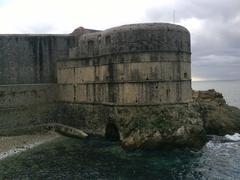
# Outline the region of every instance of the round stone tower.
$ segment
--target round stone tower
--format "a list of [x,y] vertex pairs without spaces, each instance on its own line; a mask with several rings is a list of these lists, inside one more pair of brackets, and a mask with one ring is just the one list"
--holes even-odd
[[65,96],[63,100],[72,102],[85,103],[98,103],[118,105],[152,105],[170,103],[183,103],[191,101],[192,97],[191,80],[191,65],[190,34],[188,30],[181,26],[177,25],[162,23],[150,23],[148,24],[138,24],[126,25],[109,29],[101,32],[83,34],[79,38],[78,46],[70,50],[70,60],[62,62],[58,64],[58,81],[61,85],[61,91]]

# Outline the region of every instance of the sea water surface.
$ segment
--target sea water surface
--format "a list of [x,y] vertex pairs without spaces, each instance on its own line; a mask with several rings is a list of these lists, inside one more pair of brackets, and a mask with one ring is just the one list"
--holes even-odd
[[228,104],[240,108],[240,80],[218,80],[216,81],[198,81],[192,82],[192,88],[195,90],[203,90],[214,89],[218,92],[222,93],[227,103]]
[[[82,140],[66,137],[62,137],[46,144],[40,145],[39,147],[5,159],[0,162],[0,179],[167,179],[217,179],[238,180],[240,177],[240,140],[238,133],[233,136],[225,136],[235,141],[221,141],[221,137],[212,136],[208,143],[200,150],[196,151],[185,149],[146,151],[141,150],[129,152],[122,149],[119,143],[106,141],[102,138],[92,137],[86,140]],[[240,81],[222,82],[193,82],[193,89],[215,89],[223,93],[229,104],[238,106],[240,103],[239,99],[240,95],[239,89],[240,85]]]

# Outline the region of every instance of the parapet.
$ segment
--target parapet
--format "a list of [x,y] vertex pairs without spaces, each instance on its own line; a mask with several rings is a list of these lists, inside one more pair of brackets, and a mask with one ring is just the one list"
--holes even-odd
[[87,33],[80,36],[78,41],[79,47],[73,48],[70,52],[70,57],[74,59],[75,58],[82,58],[96,56],[100,56],[112,54],[129,53],[133,53],[150,51],[173,52],[179,52],[190,53],[190,34],[188,30],[182,26],[164,23],[147,23],[145,24],[137,24],[125,25],[105,30],[105,31],[93,33]]

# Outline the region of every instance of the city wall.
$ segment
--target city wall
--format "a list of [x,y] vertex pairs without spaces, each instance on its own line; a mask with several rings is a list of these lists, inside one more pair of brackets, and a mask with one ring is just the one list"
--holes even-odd
[[0,132],[22,127],[31,126],[54,121],[54,112],[56,111],[58,95],[58,90],[56,72],[56,62],[69,56],[69,48],[75,46],[75,37],[70,35],[0,35],[0,115]]
[[50,122],[56,122],[77,127],[96,134],[104,134],[108,128],[119,128],[121,138],[126,136],[124,128],[133,119],[142,116],[147,118],[159,110],[164,105],[186,104],[192,100],[191,77],[191,64],[190,33],[184,28],[174,24],[152,24],[125,25],[100,32],[90,30],[77,32],[69,35],[0,35],[0,62],[4,65],[0,67],[0,102],[0,125],[2,129],[13,128]]
[[58,98],[57,94],[58,88],[56,84],[15,84],[13,85],[0,85],[0,134],[7,130],[11,131],[17,128],[21,128],[29,126],[39,125],[43,123],[48,123],[54,121],[54,113],[56,110],[56,105]]
[[146,121],[150,120],[157,112],[161,112],[162,106],[169,106],[179,104],[186,104],[192,101],[191,76],[191,61],[190,34],[186,29],[180,26],[165,24],[138,24],[136,25],[128,25],[89,34],[84,34],[78,38],[78,46],[70,49],[70,57],[64,61],[59,61],[57,67],[60,102],[64,104],[64,118],[57,119],[62,123],[89,130],[94,130],[94,133],[102,134],[107,133],[108,129],[118,129],[120,138],[123,139],[130,133],[127,130],[131,123],[140,117],[144,117]]
[[0,35],[0,85],[15,84],[24,84],[47,83],[57,83],[56,70],[56,62],[69,56],[69,48],[75,46],[75,41],[73,36],[67,35]]

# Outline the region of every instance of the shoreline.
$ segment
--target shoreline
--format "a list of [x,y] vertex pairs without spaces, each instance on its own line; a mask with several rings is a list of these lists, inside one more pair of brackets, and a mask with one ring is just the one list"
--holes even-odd
[[[10,136],[0,136],[0,162],[5,159],[12,156],[19,154],[23,152],[37,147],[42,144],[55,140],[58,138],[62,137],[62,135],[54,131],[47,131],[49,132],[26,135]],[[228,143],[239,142],[240,140],[240,135],[239,133],[236,133],[232,134],[227,134],[223,136],[211,135],[208,136],[210,137],[205,145],[206,146],[211,140],[223,143]]]
[[54,140],[57,138],[61,137],[61,135],[55,132],[51,131],[50,132],[34,134],[30,135],[9,136],[0,136],[0,161],[11,156],[15,155],[28,150],[36,147],[47,142]]

